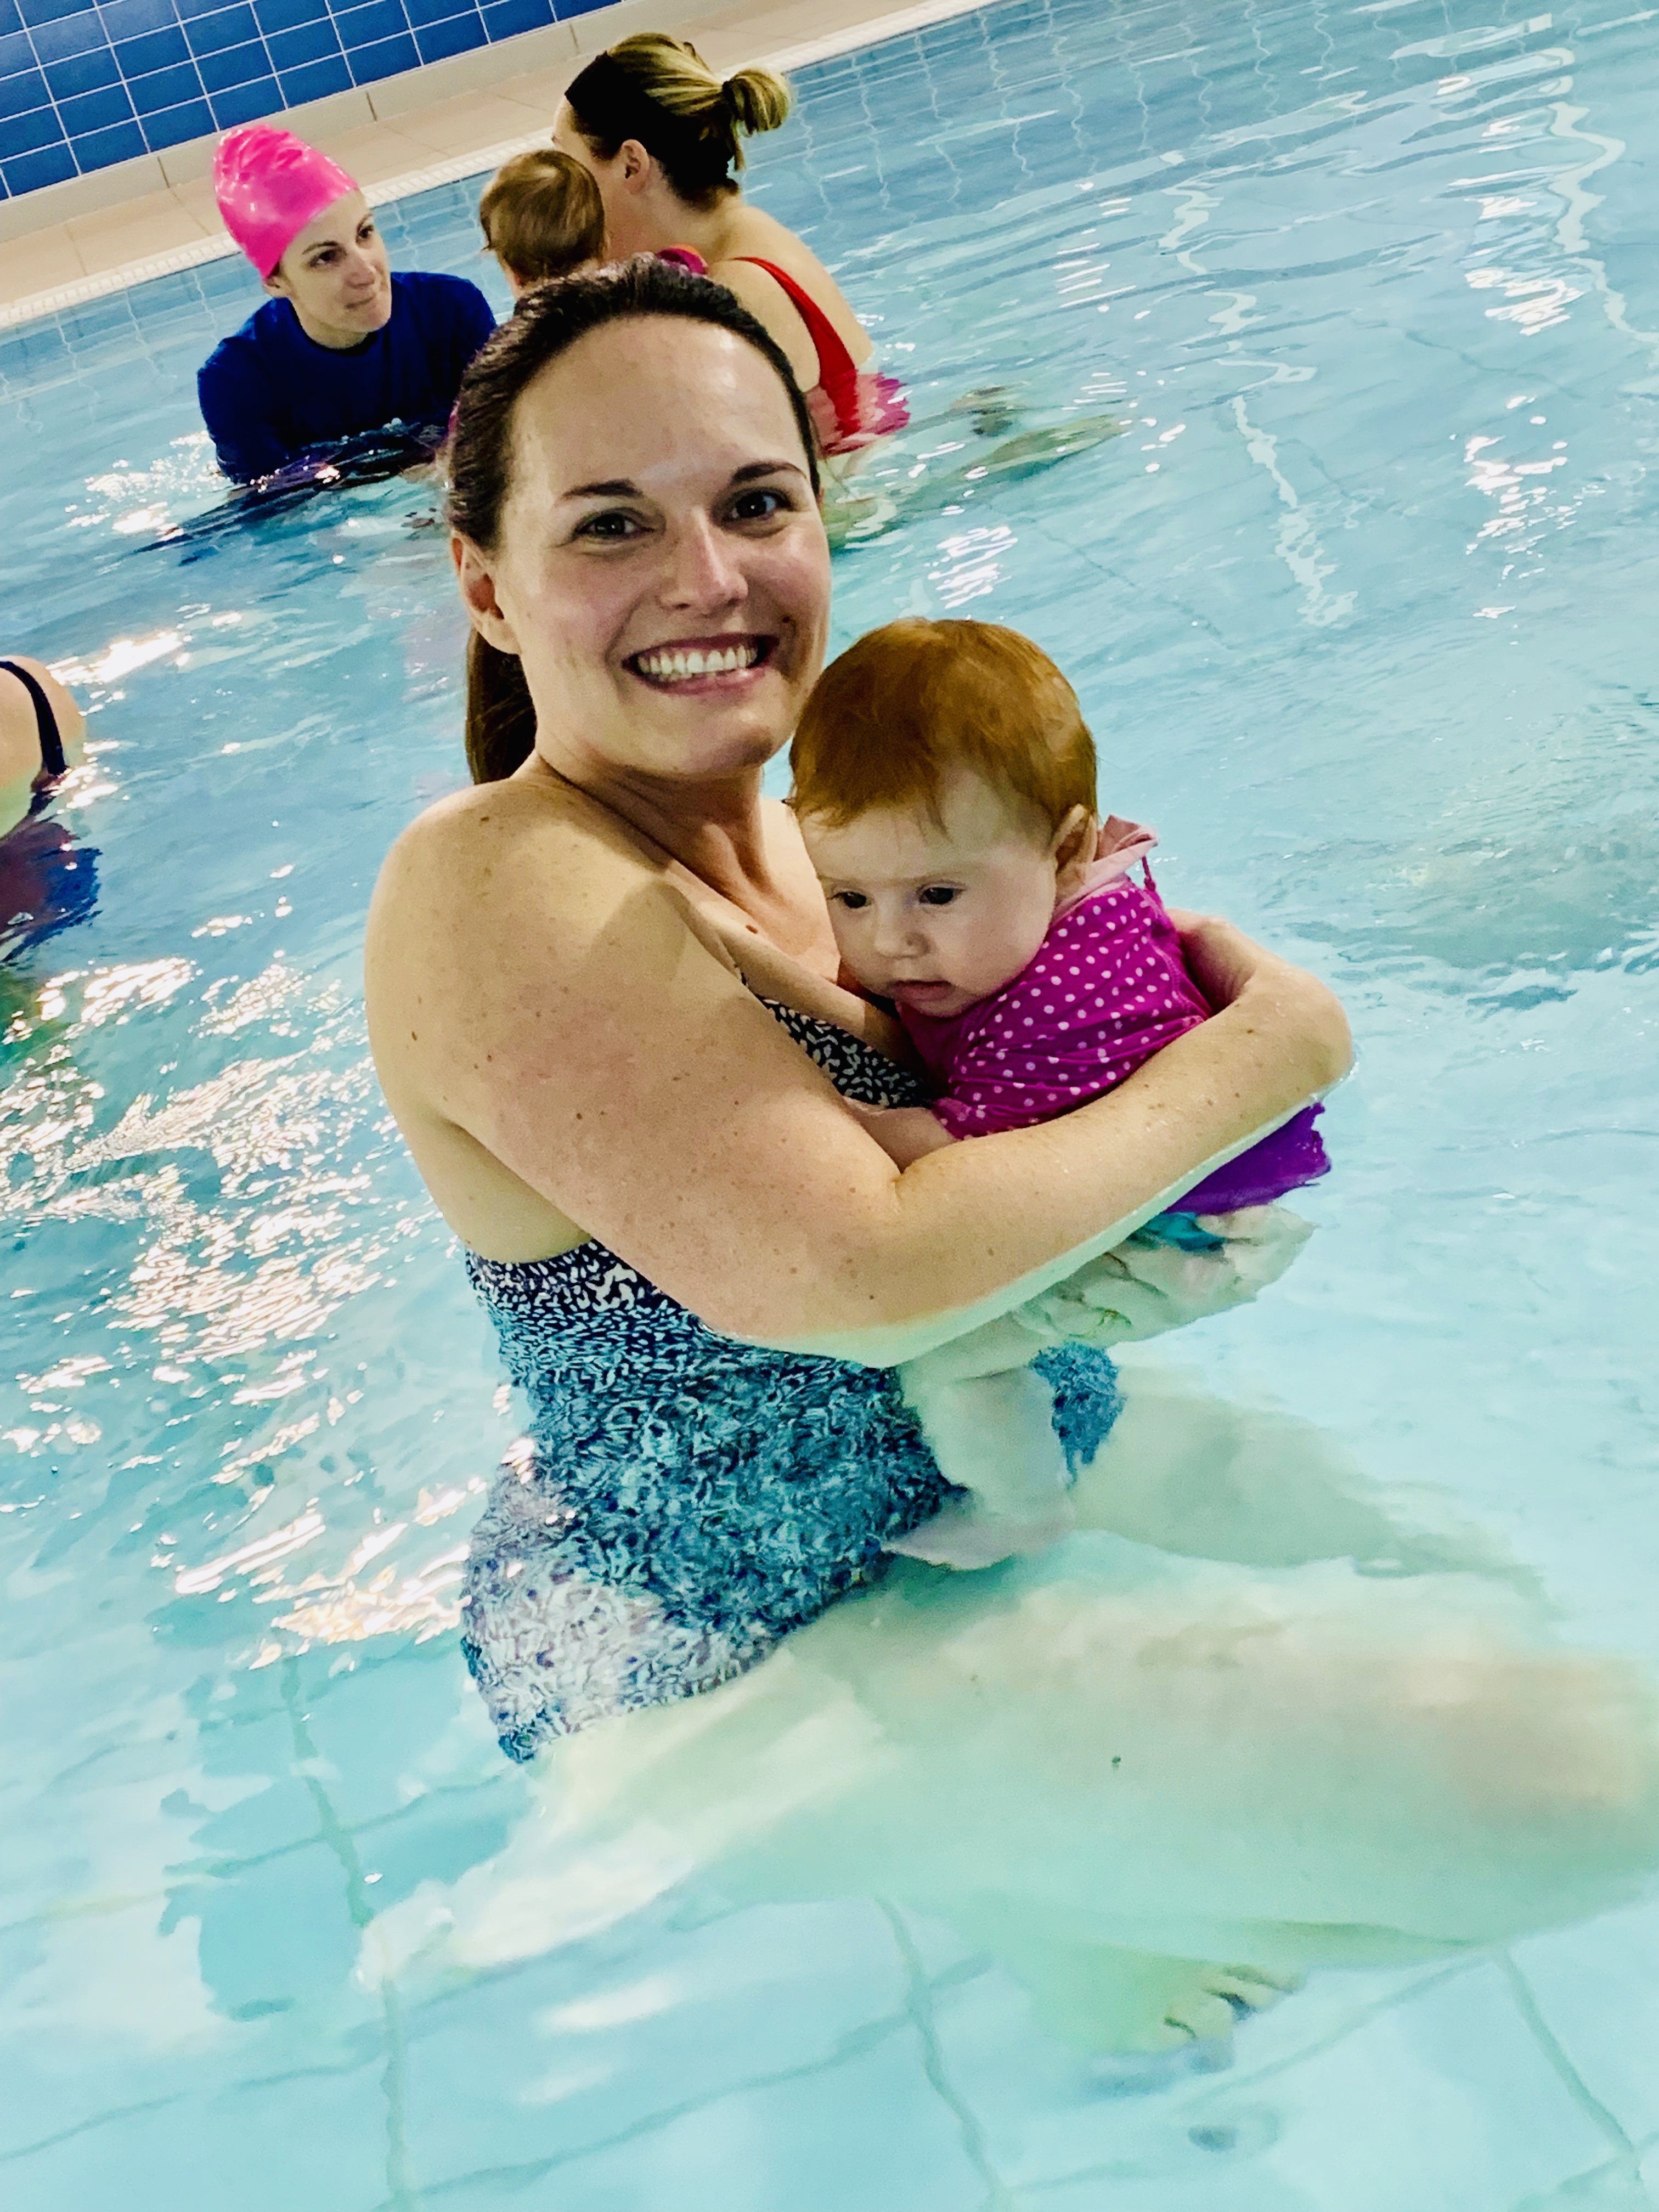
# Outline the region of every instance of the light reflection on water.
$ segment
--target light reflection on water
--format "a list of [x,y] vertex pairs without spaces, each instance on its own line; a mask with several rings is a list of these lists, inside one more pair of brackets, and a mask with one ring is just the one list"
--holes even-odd
[[[1654,1920],[1640,1910],[1517,1951],[1561,2063],[1548,2059],[1503,1964],[1324,1977],[1241,2038],[1237,2065],[1083,2068],[1032,2025],[1017,1986],[927,1916],[854,1900],[736,1910],[625,1854],[550,1887],[533,1846],[546,1826],[489,1740],[454,1650],[458,1566],[474,1502],[517,1426],[484,1331],[371,1081],[358,1002],[361,920],[380,856],[411,814],[458,781],[459,618],[425,486],[358,489],[231,538],[146,550],[216,497],[192,407],[194,367],[256,296],[224,264],[81,318],[0,346],[0,404],[26,478],[9,489],[4,601],[92,707],[92,752],[64,813],[101,854],[100,914],[1,974],[0,1174],[11,1381],[0,1407],[18,1969],[0,1978],[19,2093],[7,2202],[101,2212],[155,2172],[177,2207],[491,2205],[526,2191],[622,2207],[1116,2204],[1153,2207],[1644,2203],[1632,2153],[1653,2138]],[[829,251],[913,381],[919,428],[902,465],[921,493],[838,562],[837,636],[905,609],[987,615],[1030,628],[1073,673],[1102,744],[1106,801],[1160,826],[1166,889],[1238,915],[1341,981],[1363,1037],[1360,1080],[1336,1103],[1323,1231],[1272,1307],[1182,1348],[1222,1396],[1291,1405],[1381,1481],[1450,1483],[1456,1508],[1547,1575],[1575,1632],[1653,1655],[1651,975],[1659,951],[1650,630],[1656,301],[1644,240],[1659,94],[1649,27],[1462,5],[1443,33],[1413,11],[1111,9],[1010,4],[811,80],[803,117],[751,167],[761,198]],[[965,396],[994,388],[1024,426],[1107,413],[1127,428],[1048,476],[998,478]],[[396,258],[478,272],[460,190],[386,212]],[[446,1912],[471,1964],[434,1967]]]
[[[70,1352],[16,1380],[28,1413],[5,1439],[18,1451],[46,1458],[118,1438],[173,1448],[134,1452],[126,1467],[190,1465],[195,1484],[223,1497],[185,1515],[149,1563],[178,1596],[253,1605],[240,1663],[267,1665],[285,1652],[397,1633],[423,1638],[455,1626],[459,1551],[452,1539],[435,1549],[422,1533],[483,1487],[479,1476],[418,1489],[411,1512],[356,1534],[348,1492],[343,1543],[327,1543],[331,1433],[354,1419],[365,1392],[317,1349],[343,1306],[373,1289],[431,1222],[420,1204],[377,1205],[369,1162],[347,1165],[365,1132],[385,1147],[386,1120],[366,1057],[358,1010],[345,991],[279,959],[244,981],[223,975],[204,983],[195,962],[178,957],[58,972],[40,988],[33,1021],[20,1015],[10,1039],[23,1065],[0,1099],[0,1218],[23,1230],[37,1250],[78,1250],[94,1224],[116,1233],[114,1258],[100,1268],[94,1309],[102,1351]],[[172,1036],[149,1032],[143,1060],[123,1052],[122,1069],[150,1066],[157,1085],[112,1103],[92,1054],[99,1033],[172,1017]],[[82,1410],[107,1394],[149,1386],[139,1421]],[[176,1073],[227,1043],[234,1055],[205,1080],[182,1084]],[[13,1298],[38,1303],[39,1285],[20,1280]]]

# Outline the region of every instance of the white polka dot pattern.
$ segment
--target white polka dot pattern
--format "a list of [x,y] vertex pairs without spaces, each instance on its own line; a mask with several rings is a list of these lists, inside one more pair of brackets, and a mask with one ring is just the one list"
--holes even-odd
[[1024,1127],[1052,1118],[1115,1087],[1162,1048],[1208,1017],[1210,1009],[1185,968],[1177,935],[1148,872],[1145,885],[1121,875],[1064,912],[1027,968],[1001,991],[950,1020],[904,1012],[904,1024],[941,1093],[933,1109],[957,1137]]

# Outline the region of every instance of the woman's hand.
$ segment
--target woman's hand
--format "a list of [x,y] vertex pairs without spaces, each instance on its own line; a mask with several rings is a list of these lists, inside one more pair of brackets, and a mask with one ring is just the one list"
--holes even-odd
[[1160,1334],[1248,1303],[1283,1274],[1313,1231],[1311,1224],[1280,1204],[1200,1218],[1200,1224],[1220,1240],[1214,1250],[1184,1249],[1137,1234],[1050,1290],[1016,1309],[1009,1316],[1040,1346],[1072,1343],[1104,1348]]
[[1189,972],[1215,1011],[1233,1003],[1266,957],[1264,951],[1224,919],[1176,908],[1166,909],[1180,940],[1183,958]]
[[1283,1005],[1285,993],[1302,1004],[1310,1029],[1307,1042],[1323,1054],[1326,1071],[1315,1078],[1309,1097],[1329,1087],[1348,1072],[1352,1058],[1352,1036],[1340,1006],[1334,994],[1315,978],[1267,951],[1224,919],[1175,908],[1167,909],[1177,933],[1187,969],[1216,1013],[1239,1006],[1254,989],[1264,1000],[1271,996]]

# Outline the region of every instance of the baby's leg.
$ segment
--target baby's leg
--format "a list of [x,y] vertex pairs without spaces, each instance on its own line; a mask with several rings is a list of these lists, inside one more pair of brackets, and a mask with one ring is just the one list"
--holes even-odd
[[[951,1499],[935,1518],[892,1543],[888,1548],[933,1564],[967,1568],[990,1565],[1017,1553],[1039,1550],[1065,1534],[1072,1524],[1068,1494],[1071,1475],[1054,1423],[1054,1391],[1041,1374],[1018,1357],[1020,1340],[1009,1340],[1000,1323],[905,1365],[898,1371],[907,1401],[918,1416],[926,1440],[946,1480],[964,1495]],[[975,1350],[986,1364],[976,1367]]]

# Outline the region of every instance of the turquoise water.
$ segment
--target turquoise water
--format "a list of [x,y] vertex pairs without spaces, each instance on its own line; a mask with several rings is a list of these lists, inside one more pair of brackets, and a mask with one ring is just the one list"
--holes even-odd
[[[365,1056],[357,948],[379,858],[410,816],[459,781],[460,621],[424,488],[363,489],[198,547],[149,540],[216,500],[192,406],[195,365],[255,300],[246,272],[221,263],[0,338],[4,645],[81,669],[95,757],[64,811],[101,858],[98,914],[0,974],[8,1335],[0,1458],[5,1672],[0,2200],[17,2212],[376,2212],[556,2203],[576,2212],[1537,2212],[1659,2203],[1659,1917],[1646,1906],[1432,1967],[1320,1974],[1218,2057],[1093,2065],[1039,2032],[1017,1986],[939,1925],[866,1898],[741,1910],[674,1893],[489,1968],[380,1980],[361,1971],[364,1931],[390,1908],[480,1886],[533,1818],[528,1785],[496,1753],[456,1650],[457,1564],[481,1490],[518,1426],[481,1319],[383,1109]],[[1613,1],[1548,16],[1474,0],[1341,8],[1005,5],[802,74],[799,115],[754,161],[752,188],[833,264],[913,388],[920,425],[887,473],[927,489],[892,528],[837,563],[840,636],[905,608],[990,614],[1037,635],[1073,673],[1102,745],[1105,803],[1159,825],[1168,892],[1230,913],[1338,984],[1362,1042],[1359,1077],[1334,1102],[1319,1237],[1261,1308],[1194,1332],[1164,1357],[1226,1405],[1299,1416],[1379,1484],[1427,1483],[1543,1574],[1570,1632],[1659,1660],[1650,1262],[1656,1232],[1656,428],[1659,424],[1659,15]],[[1012,385],[1036,424],[1112,411],[1130,430],[1047,475],[980,478],[963,392]],[[476,272],[467,189],[387,210],[395,263]]]

